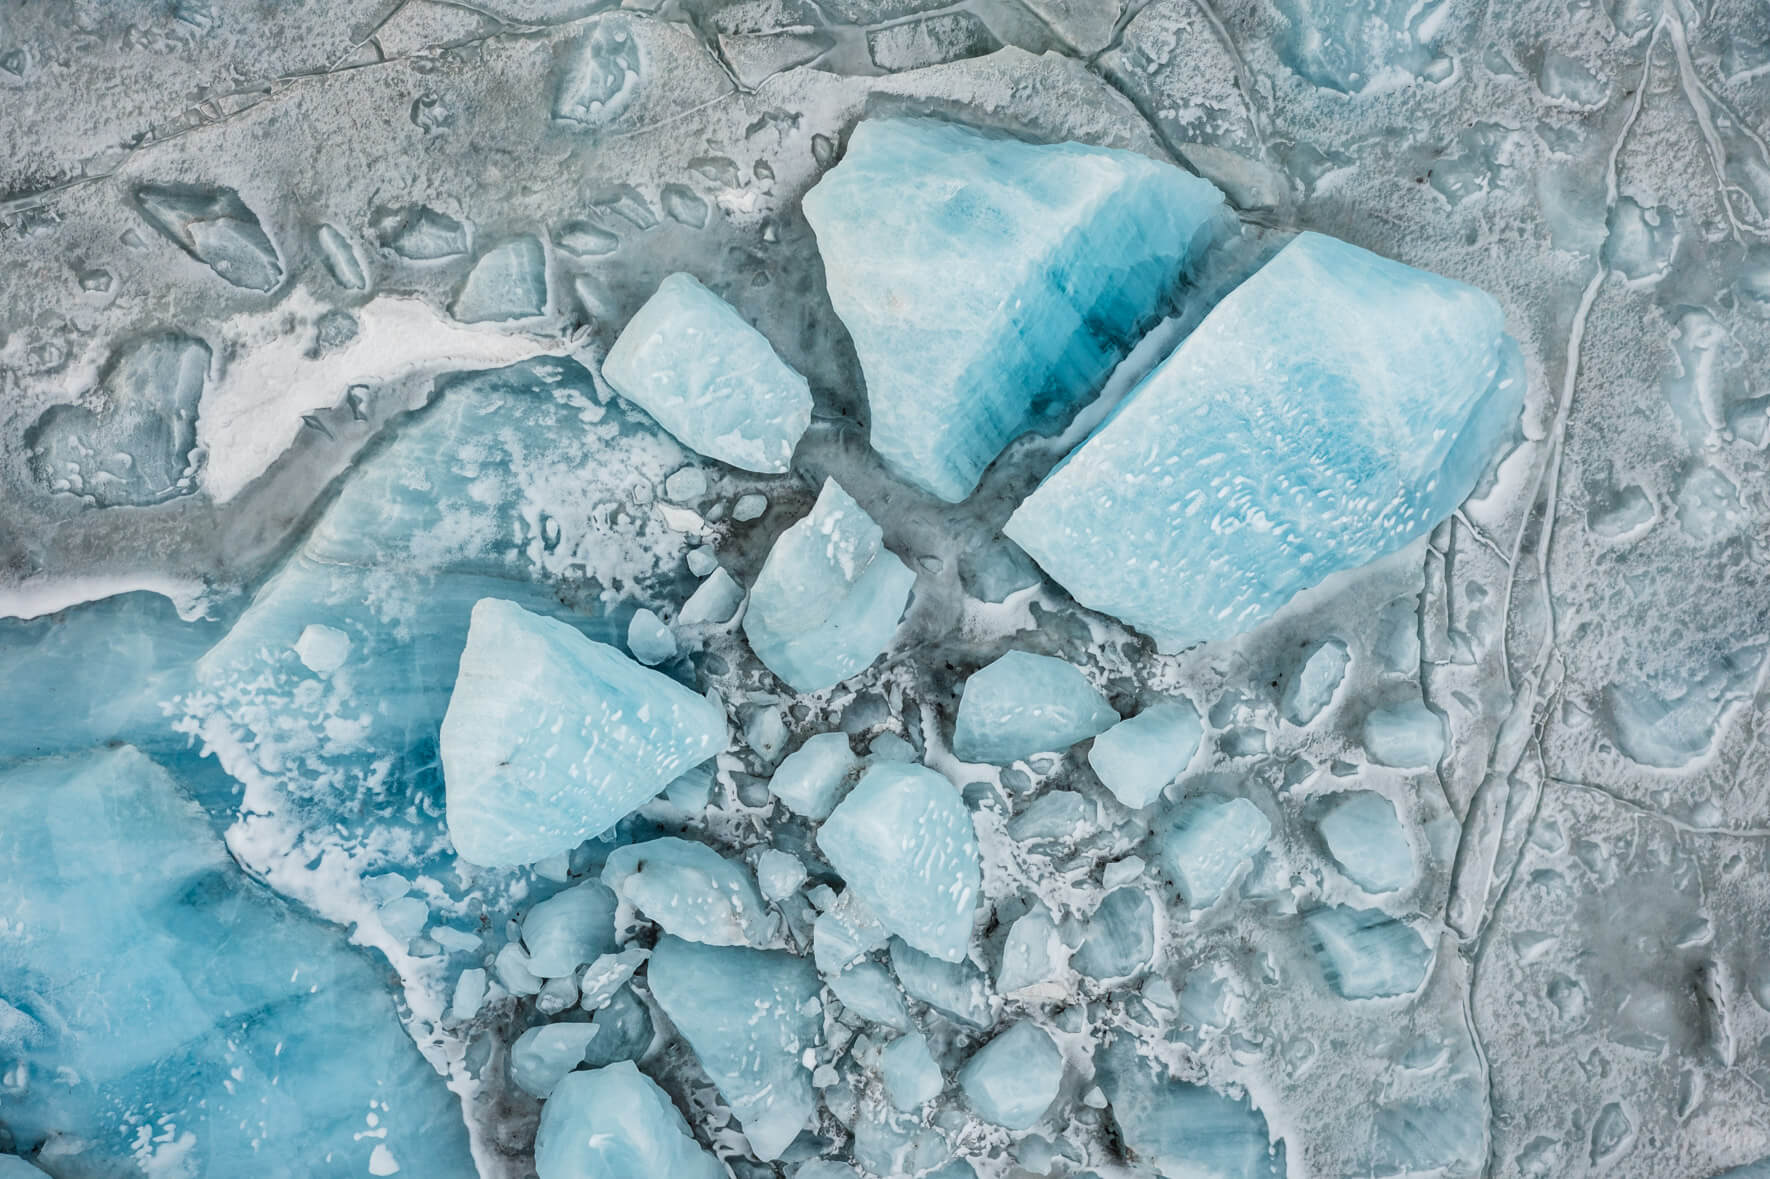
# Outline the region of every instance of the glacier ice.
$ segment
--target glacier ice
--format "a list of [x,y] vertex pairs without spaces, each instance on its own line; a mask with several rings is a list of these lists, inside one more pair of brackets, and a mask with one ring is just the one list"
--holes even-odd
[[1047,1032],[1028,1020],[1011,1025],[978,1051],[965,1063],[958,1075],[959,1084],[974,1110],[988,1121],[1015,1130],[1027,1129],[1038,1122],[1055,1102],[1064,1077],[1064,1057]]
[[695,1142],[683,1117],[657,1083],[626,1061],[596,1069],[571,1073],[559,1082],[543,1107],[535,1147],[535,1169],[540,1179],[654,1179],[666,1175],[676,1179],[721,1179],[724,1168]]
[[1016,436],[1068,412],[1094,393],[1142,329],[1159,317],[1175,287],[1223,228],[1224,205],[1215,187],[1179,169],[1132,153],[1075,143],[1037,145],[950,122],[924,118],[869,118],[853,129],[843,158],[804,198],[804,213],[816,234],[832,303],[852,338],[867,384],[872,446],[897,476],[944,500],[957,503],[971,494],[984,470]]
[[134,195],[143,215],[168,239],[234,286],[265,293],[280,285],[284,272],[276,250],[257,217],[232,188],[207,189],[188,185],[143,185]]
[[810,514],[781,533],[756,578],[742,626],[754,652],[771,670],[800,692],[825,689],[863,670],[885,651],[895,633],[916,577],[883,543],[883,531],[833,479],[825,481]]
[[1160,1076],[1161,1062],[1142,1058],[1130,1041],[1122,1037],[1113,1039],[1101,1052],[1097,1071],[1114,1120],[1127,1146],[1140,1158],[1148,1161],[1159,1175],[1179,1179],[1280,1179],[1287,1174],[1284,1149],[1271,1146],[1266,1118],[1244,1098],[1236,1099],[1208,1087]]
[[1351,791],[1329,800],[1315,826],[1335,863],[1345,875],[1369,893],[1393,892],[1406,886],[1414,877],[1414,858],[1410,842],[1392,803],[1382,795],[1369,791]]
[[600,879],[614,894],[670,935],[691,941],[720,946],[759,946],[768,942],[771,930],[762,896],[746,868],[723,857],[706,845],[671,836],[616,848],[609,854]]
[[1222,896],[1242,867],[1266,845],[1272,831],[1270,820],[1248,799],[1198,795],[1187,799],[1163,820],[1154,838],[1155,860],[1193,908],[1209,907]]
[[1429,530],[1462,503],[1517,424],[1525,381],[1498,302],[1481,290],[1388,260],[1319,233],[1302,233],[1226,298],[1015,511],[1004,530],[1082,604],[1119,618],[1171,649],[1240,633],[1333,573],[1367,564]]
[[446,786],[449,831],[459,853],[470,862],[493,865],[532,863],[602,833],[658,793],[685,770],[723,750],[728,739],[722,710],[675,682],[557,620],[541,617],[503,599],[486,598],[474,605],[460,669],[441,728],[440,752]]
[[529,1028],[518,1037],[510,1048],[510,1068],[512,1080],[528,1093],[541,1098],[547,1098],[564,1078],[584,1062],[587,1049],[600,1030],[591,1021],[551,1023]]
[[562,890],[533,906],[522,920],[522,941],[528,955],[526,967],[536,978],[551,979],[571,975],[577,968],[615,950],[615,897],[606,886],[592,880]]
[[678,272],[665,278],[655,293],[629,322],[603,362],[602,373],[613,388],[653,416],[670,433],[700,453],[742,469],[764,473],[784,473],[811,416],[811,399],[805,379],[782,361],[766,339],[725,302],[690,275]]
[[1165,787],[1177,779],[1197,751],[1204,728],[1196,709],[1186,700],[1170,700],[1153,704],[1094,737],[1087,759],[1104,786],[1124,805],[1135,809],[1151,805]]
[[881,1074],[892,1104],[900,1110],[914,1110],[937,1096],[944,1087],[944,1080],[940,1067],[931,1054],[925,1038],[919,1032],[909,1032],[885,1046],[880,1055]]
[[968,957],[953,961],[923,953],[901,937],[893,937],[889,944],[891,966],[906,993],[961,1023],[977,1028],[989,1028],[997,1011],[986,976]]
[[1043,752],[1059,752],[1080,741],[1104,732],[1120,720],[1106,699],[1078,668],[1058,658],[1011,650],[967,679],[960,701],[953,739],[953,752],[965,761],[1007,763]]
[[814,820],[825,820],[835,807],[848,780],[861,763],[853,753],[846,735],[841,733],[820,733],[807,738],[799,748],[786,756],[776,768],[769,782],[770,791],[794,812]]
[[1398,996],[1415,990],[1425,977],[1432,960],[1432,950],[1422,935],[1404,922],[1382,912],[1333,905],[1303,915],[1303,924],[1328,982],[1339,995],[1351,999]]
[[817,837],[818,846],[842,878],[883,925],[913,947],[949,962],[962,959],[970,942],[975,911],[981,894],[980,852],[970,816],[957,790],[941,775],[922,766],[884,763],[872,766],[826,820]]

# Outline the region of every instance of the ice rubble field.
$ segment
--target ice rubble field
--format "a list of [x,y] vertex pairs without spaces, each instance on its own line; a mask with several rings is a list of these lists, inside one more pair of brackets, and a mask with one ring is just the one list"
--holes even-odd
[[1215,0],[698,0],[611,10],[597,0],[12,5],[0,13],[0,1121],[0,1179],[236,1179],[406,1175],[430,1179],[1174,1179],[1770,1176],[1770,13],[1760,0]]

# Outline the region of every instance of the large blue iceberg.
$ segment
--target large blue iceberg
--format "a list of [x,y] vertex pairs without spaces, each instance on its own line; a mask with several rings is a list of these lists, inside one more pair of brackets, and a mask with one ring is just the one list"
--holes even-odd
[[932,118],[866,119],[852,132],[844,159],[804,197],[803,209],[816,234],[832,303],[852,337],[867,385],[872,445],[899,477],[950,503],[967,498],[989,465],[1016,436],[1062,417],[1097,390],[1144,329],[1164,312],[1169,296],[1225,224],[1226,210],[1216,187],[1178,168],[1129,152],[1074,143],[1035,145]]
[[1362,566],[1432,529],[1466,498],[1518,421],[1525,385],[1519,356],[1495,299],[1476,288],[1400,264],[1321,234],[1303,233],[1219,304],[1187,338],[1013,514],[1004,530],[1083,605],[1117,617],[1171,649],[1240,633],[1335,572]]

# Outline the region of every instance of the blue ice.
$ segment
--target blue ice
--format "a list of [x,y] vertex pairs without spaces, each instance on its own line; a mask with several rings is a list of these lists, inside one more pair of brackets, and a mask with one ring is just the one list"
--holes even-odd
[[770,938],[770,920],[762,897],[747,868],[703,844],[671,836],[615,848],[608,857],[601,879],[614,893],[666,932],[689,941],[721,946],[762,945]]
[[1406,923],[1377,910],[1332,906],[1312,911],[1303,917],[1304,930],[1330,986],[1342,997],[1352,999],[1388,997],[1413,993],[1425,978],[1432,961],[1432,950],[1423,936]]
[[1284,1148],[1271,1146],[1266,1118],[1244,1098],[1233,1098],[1208,1087],[1174,1080],[1157,1072],[1166,1067],[1141,1057],[1131,1041],[1118,1037],[1097,1052],[1096,1074],[1126,1146],[1160,1175],[1204,1179],[1284,1179],[1286,1171]]
[[686,1122],[665,1092],[630,1062],[619,1062],[599,1069],[574,1072],[559,1082],[543,1107],[535,1147],[535,1169],[541,1179],[725,1179],[726,1169],[694,1141]]
[[1023,1020],[1010,1026],[975,1053],[959,1071],[959,1084],[975,1112],[985,1120],[1015,1130],[1026,1129],[1037,1123],[1056,1100],[1065,1074],[1062,1054],[1049,1034],[1032,1022]]
[[1012,650],[968,678],[961,696],[953,741],[953,753],[965,761],[1004,764],[1044,752],[1060,752],[1079,741],[1103,732],[1120,721],[1117,713],[1080,670],[1061,659]]
[[1245,799],[1227,799],[1215,796],[1195,796],[1184,801],[1158,829],[1154,838],[1156,862],[1178,888],[1184,900],[1193,908],[1205,908],[1216,902],[1230,886],[1240,868],[1264,847],[1271,834],[1271,823],[1255,804]]
[[1198,748],[1203,730],[1199,714],[1189,701],[1181,699],[1159,702],[1116,724],[1095,738],[1087,759],[1101,781],[1120,803],[1135,810],[1152,804],[1166,786],[1176,780],[1189,763]]

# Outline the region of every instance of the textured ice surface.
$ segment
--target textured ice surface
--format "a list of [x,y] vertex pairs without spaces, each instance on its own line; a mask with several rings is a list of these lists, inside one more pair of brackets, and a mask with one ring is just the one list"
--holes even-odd
[[936,119],[866,119],[853,131],[841,162],[804,198],[805,215],[815,231],[832,303],[852,337],[866,380],[873,446],[896,475],[949,503],[965,499],[1008,442],[1036,425],[1060,418],[1093,393],[1143,328],[1160,316],[1179,281],[1222,228],[1221,194],[1193,175],[1134,154],[1079,144],[1035,145]]
[[1039,753],[1061,751],[1118,723],[1118,714],[1079,669],[1061,659],[1014,650],[974,673],[965,683],[960,701],[953,741],[954,754],[968,761],[1006,763]]
[[621,899],[670,935],[691,941],[720,946],[763,945],[771,933],[762,898],[747,869],[724,858],[705,845],[677,838],[664,838],[618,848],[609,854],[601,881]]
[[915,577],[897,556],[883,546],[881,529],[832,478],[824,483],[810,514],[781,534],[758,573],[742,627],[757,657],[797,691],[808,692],[830,687],[865,668],[885,650],[895,634]]
[[1334,572],[1359,567],[1429,531],[1466,497],[1516,423],[1525,391],[1524,373],[1497,302],[1482,291],[1385,259],[1317,233],[1297,237],[1226,299],[1027,500],[1004,530],[1083,604],[1123,619],[1168,649],[1240,633]]
[[1048,1033],[1029,1021],[1010,1026],[969,1059],[959,1073],[959,1084],[974,1110],[988,1121],[1014,1130],[1026,1129],[1037,1123],[1056,1097],[1064,1075],[1063,1057]]
[[695,1142],[685,1121],[662,1088],[627,1062],[567,1076],[556,1088],[544,1108],[536,1138],[535,1168],[540,1179],[653,1179],[665,1175],[687,1179],[719,1179],[722,1170],[718,1162]]
[[666,430],[698,452],[748,471],[784,473],[811,416],[811,398],[804,378],[787,366],[764,338],[738,312],[688,274],[670,274],[622,332],[603,363],[603,375],[616,390],[652,415]]
[[1095,737],[1088,755],[1089,764],[1118,801],[1134,809],[1150,805],[1186,767],[1198,749],[1202,726],[1197,711],[1187,700],[1158,702]]

